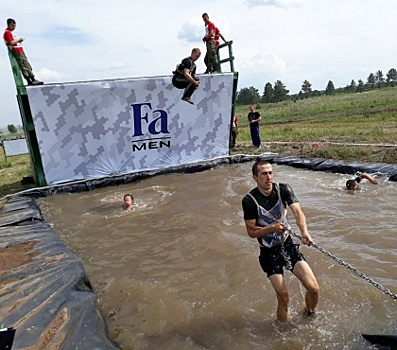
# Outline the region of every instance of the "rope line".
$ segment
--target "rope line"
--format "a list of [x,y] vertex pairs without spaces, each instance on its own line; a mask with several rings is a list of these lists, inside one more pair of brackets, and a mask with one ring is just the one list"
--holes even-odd
[[[384,287],[379,283],[375,281],[371,278],[366,276],[366,275],[355,268],[341,259],[332,254],[321,247],[314,243],[313,242],[310,246],[314,247],[315,248],[341,265],[345,267],[353,272],[360,277],[380,290],[385,294],[389,295],[392,299],[397,300],[397,294],[393,293],[388,289]],[[290,234],[301,240],[301,236],[297,234],[290,230],[288,230]]]

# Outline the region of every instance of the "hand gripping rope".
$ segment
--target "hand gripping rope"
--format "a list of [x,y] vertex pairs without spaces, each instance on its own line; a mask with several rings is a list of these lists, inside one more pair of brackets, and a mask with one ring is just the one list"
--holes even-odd
[[[392,293],[390,290],[384,287],[379,283],[374,281],[372,278],[368,277],[363,273],[359,271],[355,268],[349,264],[342,260],[337,257],[314,243],[313,242],[310,246],[314,247],[315,248],[341,265],[345,267],[353,272],[360,277],[380,290],[385,294],[389,295],[392,299],[397,300],[397,294]],[[301,236],[297,234],[290,230],[286,230],[292,235],[300,240],[301,240]]]

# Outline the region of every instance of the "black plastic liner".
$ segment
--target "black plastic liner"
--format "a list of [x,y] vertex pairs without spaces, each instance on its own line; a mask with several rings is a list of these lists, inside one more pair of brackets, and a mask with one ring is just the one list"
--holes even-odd
[[138,172],[121,176],[107,177],[103,178],[56,185],[37,189],[27,190],[22,194],[37,197],[41,197],[64,192],[70,193],[88,191],[98,188],[117,185],[126,184],[142,180],[149,177],[172,173],[191,173],[203,171],[222,165],[241,163],[255,160],[259,157],[267,160],[271,163],[283,165],[287,165],[298,168],[302,168],[314,171],[320,171],[345,174],[354,174],[358,172],[376,173],[380,176],[388,177],[389,181],[397,181],[397,166],[383,163],[368,164],[355,162],[349,163],[322,158],[306,159],[289,156],[283,157],[273,154],[265,154],[261,155],[235,155],[199,163],[164,168],[157,170]]
[[121,176],[75,182],[24,191],[16,196],[9,196],[6,204],[0,214],[0,253],[7,247],[31,242],[31,249],[25,254],[31,254],[32,259],[6,271],[0,271],[0,295],[1,299],[0,312],[0,327],[14,327],[17,331],[15,336],[13,350],[36,346],[41,349],[47,348],[64,350],[75,349],[97,350],[119,349],[108,340],[106,327],[97,308],[96,297],[80,261],[65,245],[48,224],[44,222],[39,209],[35,202],[35,198],[66,192],[70,193],[88,191],[98,188],[136,182],[150,177],[172,173],[193,173],[207,170],[217,166],[254,161],[259,157],[273,163],[311,170],[348,174],[359,172],[377,173],[386,177],[391,181],[397,181],[397,166],[386,164],[376,164],[348,163],[320,158],[310,159],[264,154],[262,155],[238,155],[221,158],[200,163],[140,172]]
[[0,312],[0,327],[13,327],[16,331],[12,350],[28,348],[69,350],[75,349],[110,350],[118,348],[107,339],[105,325],[96,305],[96,296],[84,271],[84,267],[78,259],[66,246],[48,224],[43,221],[40,211],[33,198],[23,197],[15,197],[9,199],[2,210],[0,220],[0,254],[19,245],[19,248],[25,247],[25,254],[21,255],[20,260],[13,261],[8,271],[0,271],[0,295],[1,299]]

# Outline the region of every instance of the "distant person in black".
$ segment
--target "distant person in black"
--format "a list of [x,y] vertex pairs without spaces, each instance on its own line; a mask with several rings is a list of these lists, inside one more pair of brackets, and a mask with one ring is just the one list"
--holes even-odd
[[173,73],[172,83],[176,88],[185,90],[181,99],[191,104],[195,104],[191,99],[192,95],[199,85],[199,79],[195,76],[196,70],[196,65],[194,62],[200,57],[201,53],[200,48],[194,48],[191,53],[191,56],[186,58],[182,60],[181,64],[178,65],[176,69]]
[[346,189],[349,190],[360,190],[360,186],[357,184],[360,183],[362,179],[366,179],[373,184],[378,184],[378,180],[375,179],[368,174],[366,173],[362,173],[354,179],[346,181]]
[[254,106],[252,104],[250,107],[250,111],[247,118],[249,123],[252,142],[254,147],[259,148],[260,148],[261,144],[260,136],[259,121],[261,120],[261,116],[259,112],[256,111]]

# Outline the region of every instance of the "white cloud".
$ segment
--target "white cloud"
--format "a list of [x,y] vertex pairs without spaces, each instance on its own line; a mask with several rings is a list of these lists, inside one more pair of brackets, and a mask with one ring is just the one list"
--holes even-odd
[[183,41],[187,43],[196,43],[201,42],[202,39],[204,35],[204,23],[202,19],[197,17],[193,17],[183,23],[182,24],[177,34],[177,37]]
[[60,72],[46,68],[42,68],[37,72],[36,73],[36,78],[45,82],[62,82],[66,80],[70,79],[70,76],[68,74]]
[[250,7],[261,6],[271,6],[287,8],[288,7],[297,7],[302,6],[305,2],[306,4],[307,0],[245,0],[246,4]]
[[254,56],[239,63],[238,61],[236,64],[237,68],[242,72],[246,72],[249,73],[255,71],[261,72],[265,72],[272,71],[273,74],[276,73],[283,75],[286,73],[286,62],[282,59],[276,55],[271,53],[263,54],[265,53],[261,53]]
[[[396,68],[397,46],[392,44],[397,42],[397,31],[390,29],[390,14],[397,12],[397,0],[383,0],[379,2],[358,0],[221,0],[215,1],[203,0],[190,3],[188,7],[181,8],[180,1],[169,0],[101,2],[94,0],[71,0],[65,1],[43,0],[2,2],[2,12],[17,20],[16,36],[26,37],[24,47],[35,74],[46,82],[55,81],[74,81],[146,76],[169,75],[177,62],[188,55],[194,45],[205,51],[205,46],[201,40],[204,35],[204,23],[201,18],[202,12],[208,12],[211,19],[226,38],[233,41],[233,54],[235,58],[235,68],[239,73],[239,88],[253,85],[262,90],[265,83],[281,80],[293,94],[299,90],[303,80],[307,78],[313,85],[313,89],[323,89],[331,79],[337,88],[350,83],[351,79],[366,79],[370,73],[381,69],[385,75],[390,68]],[[13,79],[6,50],[0,51],[0,86],[1,124],[21,124]],[[206,70],[201,57],[197,62],[199,72]],[[227,51],[225,47],[221,52],[223,59]]]

